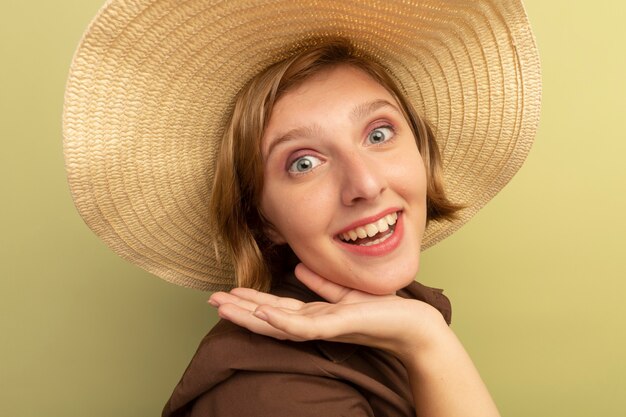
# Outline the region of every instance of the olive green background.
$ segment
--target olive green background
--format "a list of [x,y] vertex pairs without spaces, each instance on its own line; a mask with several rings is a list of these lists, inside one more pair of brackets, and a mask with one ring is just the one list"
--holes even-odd
[[[504,417],[546,416],[623,416],[626,408],[626,260],[625,248],[626,222],[626,135],[623,128],[626,117],[626,3],[621,0],[585,2],[529,0],[525,1],[542,56],[544,87],[542,118],[537,139],[525,166],[507,188],[457,234],[424,253],[419,279],[428,285],[445,288],[454,305],[453,327],[476,362]],[[157,416],[201,339],[215,321],[215,312],[204,302],[209,295],[167,284],[119,258],[92,234],[75,211],[64,176],[61,129],[63,87],[71,57],[83,31],[100,6],[100,0],[2,1],[0,12],[0,179],[2,200],[0,211],[0,416]]]

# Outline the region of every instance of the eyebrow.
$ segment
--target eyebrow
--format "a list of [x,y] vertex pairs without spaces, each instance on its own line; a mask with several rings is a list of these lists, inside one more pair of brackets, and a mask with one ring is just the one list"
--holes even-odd
[[365,117],[379,109],[383,107],[390,107],[394,110],[401,115],[401,112],[395,105],[384,99],[378,99],[372,101],[357,105],[352,111],[350,117],[353,121],[357,121]]
[[298,127],[290,130],[273,141],[269,145],[266,158],[268,158],[271,154],[273,149],[278,145],[282,143],[290,141],[300,137],[313,137],[322,130],[320,126],[316,124],[311,125]]
[[[274,148],[278,145],[295,139],[301,137],[312,137],[319,133],[322,129],[319,125],[315,124],[303,126],[292,129],[278,137],[270,143],[267,153],[267,159],[270,156]],[[354,107],[349,116],[352,121],[357,121],[362,119],[379,109],[383,107],[389,107],[402,116],[402,113],[395,105],[384,99],[377,99],[372,101],[360,104]]]

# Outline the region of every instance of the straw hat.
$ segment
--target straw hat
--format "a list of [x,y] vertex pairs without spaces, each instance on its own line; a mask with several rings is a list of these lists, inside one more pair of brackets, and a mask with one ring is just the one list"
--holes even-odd
[[425,248],[452,234],[484,205],[513,177],[528,153],[537,128],[540,106],[540,68],[535,42],[520,0],[177,0],[107,1],[87,30],[74,57],[66,90],[64,116],[64,150],[69,183],[76,207],[90,228],[121,256],[171,283],[206,290],[228,289],[235,284],[230,255],[213,250],[214,231],[208,227],[208,207],[215,154],[236,94],[254,74],[290,54],[313,38],[345,36],[361,51],[382,62],[399,82],[414,106],[434,127],[442,155],[447,192],[452,201],[467,205],[456,222],[429,222],[423,242]]

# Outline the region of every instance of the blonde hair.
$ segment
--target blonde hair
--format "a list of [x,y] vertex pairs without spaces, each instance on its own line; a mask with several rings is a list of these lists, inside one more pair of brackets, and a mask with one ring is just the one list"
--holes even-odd
[[230,120],[226,128],[216,162],[216,169],[212,191],[210,213],[215,227],[230,253],[235,265],[237,285],[267,291],[271,284],[271,273],[284,252],[280,252],[267,237],[267,228],[271,226],[264,219],[260,211],[260,204],[263,185],[263,162],[261,154],[261,141],[274,106],[283,94],[321,71],[337,65],[351,65],[363,71],[388,90],[398,103],[412,130],[424,162],[427,175],[427,220],[451,220],[462,207],[449,201],[444,192],[440,153],[431,128],[414,110],[396,83],[383,66],[368,57],[358,55],[347,40],[343,39],[326,40],[268,68],[253,78],[238,94]]

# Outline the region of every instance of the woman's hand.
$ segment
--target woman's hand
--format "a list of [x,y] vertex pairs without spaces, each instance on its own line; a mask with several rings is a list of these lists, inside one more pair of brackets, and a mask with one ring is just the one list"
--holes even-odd
[[360,344],[387,350],[403,362],[407,370],[416,408],[416,414],[420,416],[439,417],[462,416],[471,417],[499,417],[498,411],[471,360],[458,340],[435,308],[421,301],[406,299],[393,295],[374,295],[338,285],[314,273],[302,264],[298,264],[295,272],[298,279],[329,302],[304,303],[298,300],[280,297],[244,288],[237,288],[228,293],[219,292],[212,295],[209,302],[218,308],[220,316],[254,332],[276,338],[299,341],[319,339]]
[[328,302],[304,303],[298,300],[276,296],[245,288],[236,288],[229,293],[219,292],[212,295],[209,302],[217,307],[220,316],[254,332],[282,340],[286,339],[297,341],[322,339],[333,341],[354,343],[384,349],[401,358],[421,346],[427,344],[439,327],[447,327],[440,313],[429,304],[392,295],[374,295],[336,284],[316,274],[303,264],[299,264],[296,268],[295,273],[298,279]]

